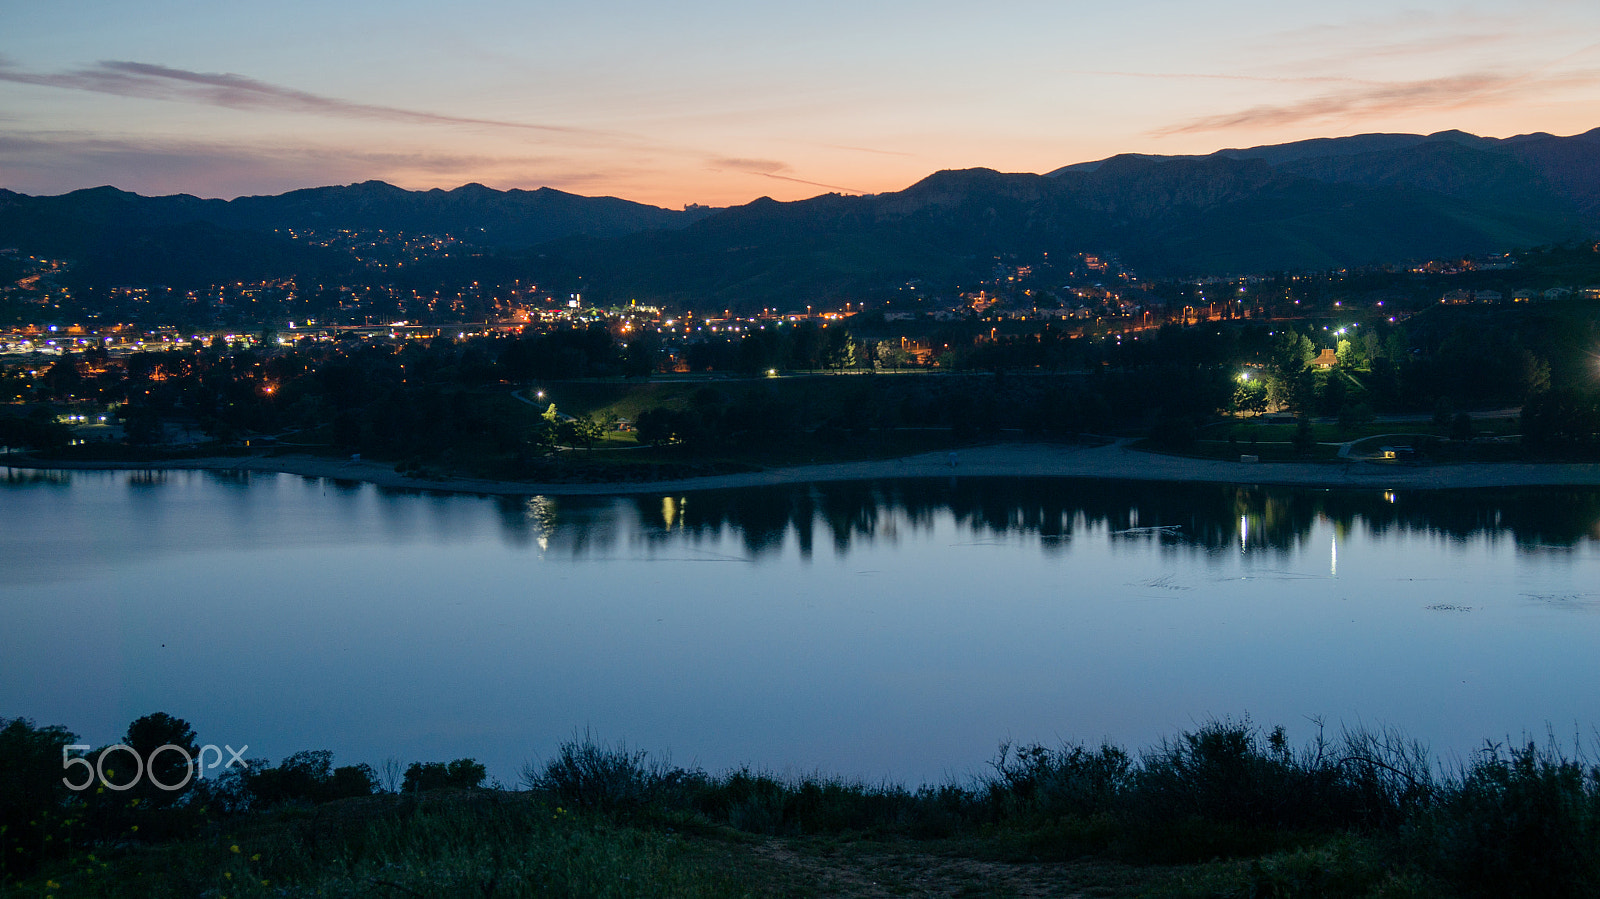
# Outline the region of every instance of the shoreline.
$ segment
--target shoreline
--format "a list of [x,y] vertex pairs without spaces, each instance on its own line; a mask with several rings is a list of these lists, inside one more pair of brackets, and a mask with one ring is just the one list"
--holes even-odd
[[1034,443],[986,445],[957,450],[957,466],[949,465],[950,452],[943,450],[886,460],[815,464],[733,474],[647,482],[545,483],[458,478],[419,479],[405,476],[378,462],[336,460],[317,456],[275,456],[221,457],[133,463],[111,461],[54,463],[33,459],[0,463],[12,468],[51,471],[182,470],[238,472],[266,472],[367,482],[380,487],[484,495],[604,496],[783,485],[801,483],[937,477],[1051,477],[1341,488],[1469,489],[1503,487],[1600,486],[1600,463],[1470,463],[1424,466],[1358,461],[1339,463],[1293,462],[1244,463],[1166,455],[1129,449],[1126,440],[1103,446]]

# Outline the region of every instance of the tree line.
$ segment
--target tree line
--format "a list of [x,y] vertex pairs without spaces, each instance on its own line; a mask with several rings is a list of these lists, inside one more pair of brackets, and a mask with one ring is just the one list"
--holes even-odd
[[[0,415],[0,442],[54,450],[67,436],[42,409],[48,404],[90,403],[116,412],[132,446],[170,443],[176,428],[231,444],[248,435],[316,434],[328,445],[400,459],[484,454],[527,463],[556,446],[590,444],[602,423],[522,408],[508,413],[509,387],[565,379],[643,380],[673,368],[754,379],[753,384],[721,384],[689,401],[647,410],[638,423],[642,440],[712,446],[749,435],[852,432],[892,427],[944,427],[970,437],[1008,428],[1041,434],[1143,430],[1177,446],[1219,414],[1250,416],[1279,411],[1358,424],[1378,414],[1425,411],[1449,420],[1472,410],[1524,406],[1524,444],[1542,453],[1600,452],[1600,328],[1592,304],[1559,307],[1434,309],[1397,323],[1376,316],[1360,322],[1220,322],[1087,337],[1044,329],[1006,333],[959,323],[938,325],[902,341],[872,322],[803,322],[739,333],[637,334],[597,325],[462,340],[439,338],[394,344],[350,339],[269,349],[198,343],[178,350],[109,355],[102,349],[62,356],[30,374],[14,363],[0,378],[0,392],[13,406]],[[837,401],[786,406],[758,381],[768,372],[892,372],[910,365],[902,345],[938,346],[937,371],[954,379],[887,379],[817,387]],[[1311,364],[1326,351],[1337,361],[1331,367]]]

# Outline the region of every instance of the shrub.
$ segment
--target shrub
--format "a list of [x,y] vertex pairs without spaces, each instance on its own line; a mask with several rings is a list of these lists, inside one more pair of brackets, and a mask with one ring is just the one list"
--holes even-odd
[[767,835],[777,835],[785,830],[786,788],[780,781],[767,775],[754,773],[746,767],[732,772],[708,786],[697,799],[697,809],[715,820],[720,820],[741,831]]
[[[1396,828],[1435,801],[1438,789],[1432,757],[1423,744],[1404,738],[1397,730],[1346,730],[1336,761],[1342,795],[1329,799],[1343,804],[1336,808],[1336,823],[1349,826]],[[1329,757],[1320,745],[1315,760],[1319,765]]]
[[[60,835],[66,828],[64,808],[72,792],[63,784],[63,747],[76,742],[78,737],[61,726],[37,727],[30,719],[0,719],[0,771],[4,779],[4,788],[0,790],[0,877],[29,871],[52,845],[62,849]],[[74,773],[75,782],[82,776]]]
[[1581,760],[1570,760],[1554,745],[1542,750],[1531,743],[1505,751],[1495,744],[1484,750],[1458,783],[1448,788],[1426,827],[1426,839],[1433,862],[1465,892],[1488,896],[1600,896],[1600,767],[1586,767]]
[[1296,831],[1325,829],[1338,823],[1338,809],[1347,806],[1338,765],[1318,752],[1296,759],[1281,728],[1274,729],[1264,743],[1248,718],[1238,723],[1225,718],[1161,743],[1145,754],[1131,782],[1124,810],[1138,852],[1172,859],[1193,859],[1256,853],[1291,846]]
[[334,768],[331,763],[332,753],[326,749],[296,753],[284,759],[275,767],[259,767],[250,769],[246,782],[252,801],[265,807],[289,802],[320,803],[337,799],[371,795],[377,790],[377,777],[371,766],[364,764]]
[[1092,752],[1080,744],[1068,744],[1056,751],[1037,744],[1014,748],[1008,743],[1001,743],[997,759],[990,763],[997,773],[985,784],[988,797],[999,813],[1032,812],[1054,817],[1064,815],[1090,816],[1111,811],[1132,778],[1132,759],[1122,748],[1105,744]]
[[461,758],[448,763],[434,762],[414,762],[406,769],[401,790],[407,793],[444,789],[472,789],[480,787],[488,775],[485,766],[471,758]]
[[614,747],[598,742],[587,732],[559,745],[556,755],[540,768],[530,763],[522,768],[522,780],[528,788],[552,793],[563,805],[603,811],[623,811],[637,809],[656,802],[666,790],[680,785],[693,775],[652,759],[646,751],[629,751],[623,742]]
[[951,812],[967,794],[957,788],[927,789],[914,794],[896,785],[877,786],[811,775],[788,781],[742,767],[717,780],[702,779],[693,798],[695,810],[745,832],[773,835],[871,831],[908,826],[925,833],[949,833],[957,825]]

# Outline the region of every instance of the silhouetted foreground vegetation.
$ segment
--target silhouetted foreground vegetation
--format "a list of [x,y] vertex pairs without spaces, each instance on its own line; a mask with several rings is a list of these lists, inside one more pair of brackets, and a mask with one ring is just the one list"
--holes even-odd
[[[9,778],[0,799],[0,844],[5,856],[0,895],[199,896],[426,895],[713,896],[851,894],[855,867],[886,877],[910,864],[947,878],[964,863],[983,867],[982,894],[1005,894],[1007,870],[1049,879],[1062,894],[1094,883],[1097,894],[1194,896],[1582,896],[1600,892],[1600,768],[1555,743],[1492,744],[1451,769],[1394,732],[1319,733],[1297,748],[1280,727],[1266,732],[1246,719],[1214,721],[1134,754],[1113,745],[1002,746],[985,777],[916,789],[811,776],[788,779],[745,768],[714,775],[581,735],[523,771],[522,790],[483,786],[484,769],[471,760],[410,765],[401,781],[398,765],[333,767],[328,752],[299,753],[270,768],[262,761],[168,792],[109,769],[100,784],[75,793],[62,783],[63,750],[75,737],[64,729],[13,719],[0,726],[0,757]],[[134,722],[123,742],[142,754],[158,740],[196,752],[194,734],[183,721],[159,713]],[[160,754],[164,784],[181,779],[181,752]],[[109,747],[81,757],[93,767]]]

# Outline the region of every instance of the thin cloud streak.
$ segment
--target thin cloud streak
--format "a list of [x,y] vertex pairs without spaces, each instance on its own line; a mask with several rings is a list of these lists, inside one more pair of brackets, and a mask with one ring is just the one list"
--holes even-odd
[[1288,104],[1255,106],[1238,112],[1203,117],[1149,133],[1158,137],[1245,128],[1280,127],[1321,119],[1369,118],[1432,109],[1462,108],[1494,99],[1504,99],[1536,86],[1544,88],[1569,84],[1590,84],[1597,80],[1596,72],[1576,72],[1560,78],[1542,78],[1534,74],[1504,75],[1480,73],[1381,85],[1372,89],[1327,94]]
[[623,138],[617,134],[564,126],[453,116],[380,105],[353,102],[270,84],[245,76],[223,73],[202,73],[151,64],[125,61],[105,61],[87,69],[51,74],[20,71],[7,60],[0,58],[0,81],[43,86],[128,97],[192,103],[236,109],[269,109],[329,116],[354,117],[426,125],[471,125],[542,132],[560,135]]
[[780,173],[793,170],[788,164],[775,160],[736,158],[717,158],[708,160],[709,167],[717,172],[731,170],[773,179],[823,188],[832,191],[861,194],[867,192],[851,188],[803,179]]
[[1119,77],[1160,80],[1216,80],[1261,83],[1334,83],[1377,85],[1383,83],[1373,80],[1339,76],[1279,76],[1214,73],[1160,73],[1108,70],[1067,70],[1067,74]]
[[[703,155],[704,150],[656,143],[643,137],[614,132],[502,120],[454,116],[380,105],[358,103],[284,87],[236,74],[195,72],[161,65],[123,61],[106,61],[89,68],[64,73],[46,74],[22,71],[6,57],[0,57],[0,81],[139,98],[191,103],[237,109],[266,109],[331,117],[357,118],[424,125],[465,125],[541,132],[570,144],[682,157]],[[836,191],[864,193],[855,189],[793,177],[788,165],[779,161],[726,158],[715,160],[713,167]],[[550,184],[603,182],[608,179],[598,177],[545,182]],[[426,164],[422,168],[442,171],[456,167],[449,162]],[[94,153],[87,145],[78,144],[79,152]],[[382,164],[377,155],[369,159]]]
[[822,147],[870,154],[906,158],[916,158],[918,154],[907,152],[877,149],[865,147],[824,143],[817,145]]
[[790,166],[784,162],[773,160],[726,157],[710,159],[709,163],[712,168],[718,170],[725,170],[729,169],[759,174],[767,174],[786,171],[790,170]]
[[823,188],[834,191],[857,194],[864,194],[869,192],[853,188],[827,184],[823,183],[766,172],[752,172],[756,174],[765,177],[788,182]]
[[224,198],[255,193],[272,194],[303,187],[380,179],[395,183],[491,181],[507,186],[537,184],[571,190],[600,185],[634,173],[622,171],[595,172],[581,158],[502,156],[429,152],[373,151],[313,146],[243,144],[220,142],[133,139],[58,132],[0,134],[0,169],[8,173],[6,187],[34,194],[60,193],[100,183],[142,188],[141,193],[191,193]]
[[[1506,30],[1490,32],[1445,33],[1431,32],[1423,36],[1407,40],[1372,43],[1364,39],[1373,35],[1391,33],[1403,24],[1374,24],[1368,25],[1349,25],[1328,27],[1298,36],[1308,52],[1316,51],[1318,55],[1299,56],[1294,64],[1307,67],[1364,65],[1379,60],[1414,60],[1426,57],[1451,57],[1476,48],[1507,50],[1530,42],[1529,36]],[[1330,48],[1339,48],[1340,52],[1331,54],[1326,52]],[[1295,39],[1285,35],[1284,43]]]

